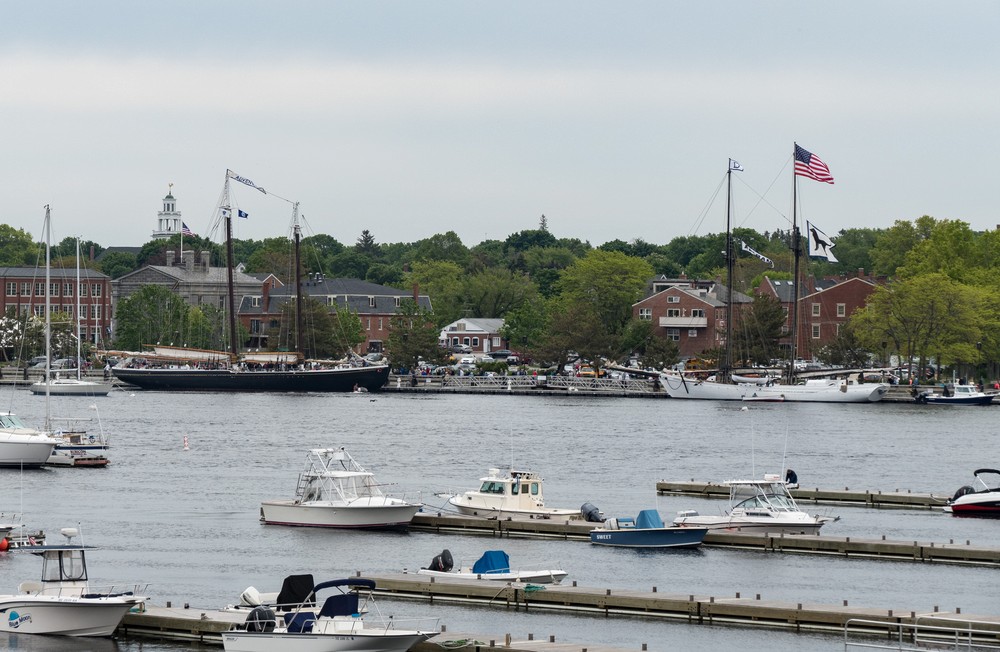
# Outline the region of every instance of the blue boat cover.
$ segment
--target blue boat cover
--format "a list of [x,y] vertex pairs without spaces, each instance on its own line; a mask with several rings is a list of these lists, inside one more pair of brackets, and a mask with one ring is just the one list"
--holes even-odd
[[486,551],[480,559],[476,561],[472,568],[472,572],[478,574],[502,573],[510,571],[509,556],[503,550],[493,550],[491,551]]
[[650,528],[661,528],[665,527],[661,517],[657,511],[653,509],[647,509],[639,512],[636,522],[636,528],[641,528],[645,529]]

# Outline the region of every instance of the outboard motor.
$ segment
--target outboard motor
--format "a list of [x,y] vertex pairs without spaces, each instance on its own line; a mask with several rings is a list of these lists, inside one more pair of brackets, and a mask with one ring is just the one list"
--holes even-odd
[[427,569],[430,570],[445,572],[450,572],[453,567],[453,559],[452,555],[448,549],[444,549],[441,554],[434,557]]
[[956,492],[951,500],[953,502],[962,496],[976,492],[973,486],[966,485],[959,488]]
[[275,612],[268,607],[264,606],[257,606],[249,613],[245,622],[246,631],[256,633],[272,632],[275,627]]
[[591,503],[587,502],[581,506],[581,513],[585,521],[599,523],[603,522],[603,516],[599,509]]

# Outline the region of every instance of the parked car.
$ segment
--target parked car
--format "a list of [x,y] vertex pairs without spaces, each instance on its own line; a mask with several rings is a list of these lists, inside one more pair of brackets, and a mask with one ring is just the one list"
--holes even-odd
[[491,352],[492,357],[496,359],[499,358],[506,358],[512,355],[514,355],[513,351],[506,349],[496,350]]
[[596,370],[592,367],[588,365],[584,365],[579,368],[576,376],[583,377],[587,377],[591,378],[598,377],[603,378],[608,374],[604,369]]
[[494,357],[490,356],[492,355],[485,354],[478,358],[478,362],[481,363],[485,363],[492,362],[494,361]]
[[508,366],[514,366],[520,364],[520,360],[518,356],[514,354],[510,354],[504,359]]
[[47,360],[46,356],[35,356],[28,361],[28,366],[34,368],[41,368],[45,366]]
[[472,353],[472,348],[468,345],[453,345],[448,348],[452,353],[465,354]]
[[56,360],[52,362],[51,369],[77,369],[77,361],[72,358],[62,358]]
[[463,365],[470,365],[474,366],[476,363],[475,357],[471,356],[465,356],[460,359],[458,364]]

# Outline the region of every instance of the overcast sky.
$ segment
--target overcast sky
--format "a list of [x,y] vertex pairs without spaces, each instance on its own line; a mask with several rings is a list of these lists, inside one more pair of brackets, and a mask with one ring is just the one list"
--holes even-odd
[[[790,226],[793,141],[828,163],[836,185],[799,180],[802,215],[831,235],[851,227],[884,227],[923,215],[964,220],[979,230],[1000,224],[996,165],[1000,126],[1000,3],[907,1],[784,2],[472,1],[175,1],[171,2],[0,0],[0,221],[40,235],[44,203],[52,205],[54,238],[77,234],[105,245],[142,245],[149,240],[169,182],[188,227],[202,235],[210,230],[227,167],[285,198],[299,201],[310,229],[352,244],[366,228],[381,242],[413,241],[453,229],[468,246],[537,226],[543,213],[556,237],[577,237],[597,245],[616,238],[665,243],[676,236],[724,231],[725,209],[718,190],[731,156],[747,170],[734,181],[735,223],[763,231]],[[251,218],[237,223],[237,237],[260,239],[288,234],[289,204],[241,186],[235,198]]]

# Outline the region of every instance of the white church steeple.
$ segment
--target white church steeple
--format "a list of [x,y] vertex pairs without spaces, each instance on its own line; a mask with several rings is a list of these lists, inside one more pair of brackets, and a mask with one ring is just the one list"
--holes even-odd
[[162,210],[158,212],[158,220],[157,227],[152,234],[152,239],[167,239],[181,232],[182,226],[181,215],[180,211],[176,210],[176,201],[172,194],[172,189],[173,183],[168,183],[168,193],[163,199],[163,206]]

